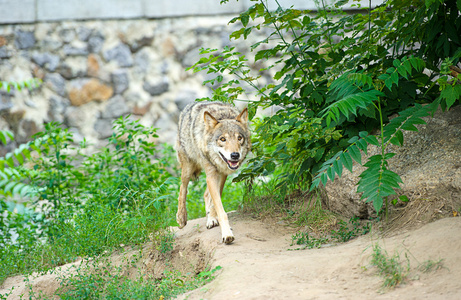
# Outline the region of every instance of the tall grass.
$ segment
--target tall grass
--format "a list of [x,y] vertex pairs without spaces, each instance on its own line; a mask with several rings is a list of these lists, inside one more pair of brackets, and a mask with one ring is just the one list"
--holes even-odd
[[[177,203],[179,170],[174,150],[168,145],[157,146],[154,142],[156,136],[154,128],[145,127],[129,116],[115,121],[113,129],[114,133],[108,140],[107,145],[91,155],[84,154],[87,150],[86,142],[77,145],[71,132],[56,123],[46,124],[45,130],[34,136],[31,149],[36,149],[36,155],[32,154],[28,160],[16,163],[14,169],[19,175],[15,179],[29,188],[23,204],[27,209],[18,211],[18,204],[6,193],[0,195],[0,207],[3,212],[0,217],[0,283],[7,277],[18,274],[27,274],[35,271],[43,272],[81,257],[94,257],[117,250],[124,246],[136,246],[163,235],[168,235],[167,227],[176,225],[174,217]],[[188,197],[189,218],[205,216],[203,197],[206,176],[202,176],[192,187]],[[238,208],[241,197],[241,188],[231,186],[224,194],[226,208],[230,210]]]

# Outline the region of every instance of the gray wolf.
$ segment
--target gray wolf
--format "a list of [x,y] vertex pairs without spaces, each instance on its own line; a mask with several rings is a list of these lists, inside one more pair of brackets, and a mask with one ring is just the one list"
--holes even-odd
[[216,226],[221,225],[222,241],[227,244],[234,242],[234,236],[221,200],[222,193],[227,176],[236,171],[241,165],[251,148],[250,133],[248,123],[248,112],[247,107],[240,112],[232,105],[219,102],[195,102],[185,107],[180,116],[178,127],[178,136],[176,148],[181,170],[181,181],[176,219],[180,229],[187,225],[187,213],[186,204],[187,190],[190,180],[198,177],[203,169],[205,171],[207,186],[204,196],[207,220],[206,227],[210,229]]

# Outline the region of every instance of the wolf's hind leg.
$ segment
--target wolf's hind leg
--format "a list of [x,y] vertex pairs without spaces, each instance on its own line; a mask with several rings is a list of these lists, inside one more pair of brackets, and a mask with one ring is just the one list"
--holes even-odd
[[189,184],[190,180],[197,171],[194,165],[190,163],[190,161],[178,152],[178,156],[181,164],[181,182],[179,195],[178,202],[178,210],[176,215],[176,219],[180,229],[184,227],[187,223],[187,209],[186,204],[188,184]]
[[180,229],[184,227],[187,223],[187,210],[186,205],[187,191],[187,187],[190,180],[184,176],[181,176],[181,183],[178,201],[178,208],[176,216],[176,220],[178,224]]
[[214,207],[213,201],[209,192],[209,190],[207,186],[204,196],[205,205],[206,209],[207,222],[206,225],[207,229],[210,229],[214,227],[219,226],[219,223],[217,219],[217,215],[216,211]]

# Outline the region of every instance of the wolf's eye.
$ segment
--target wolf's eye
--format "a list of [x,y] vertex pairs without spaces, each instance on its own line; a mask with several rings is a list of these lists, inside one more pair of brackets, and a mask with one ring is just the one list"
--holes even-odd
[[226,138],[222,137],[220,139],[221,142],[225,142],[226,140]]
[[242,141],[243,137],[242,136],[238,136],[238,141]]

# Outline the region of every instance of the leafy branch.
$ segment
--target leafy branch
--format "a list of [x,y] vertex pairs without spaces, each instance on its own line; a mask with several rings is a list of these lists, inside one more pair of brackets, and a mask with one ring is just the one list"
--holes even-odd
[[[31,149],[40,152],[34,141],[29,143],[21,144],[11,152],[7,153],[4,157],[0,157],[0,195],[9,196],[17,194],[24,196],[32,191],[32,188],[28,185],[22,182],[24,179],[24,175],[17,170],[15,164],[24,165],[26,161],[31,159]],[[42,82],[40,79],[34,78],[29,80],[14,82],[0,81],[0,88],[4,88],[9,93],[12,89],[21,90],[25,88],[30,90],[39,86]],[[14,140],[14,136],[13,133],[7,130],[0,130],[0,140],[5,146],[8,142],[8,140]]]
[[30,90],[36,88],[40,86],[42,82],[42,80],[37,78],[32,78],[32,79],[21,81],[9,81],[11,82],[5,81],[0,81],[0,88],[2,88],[9,92],[12,90],[17,90],[19,91],[23,89],[27,89]]
[[[361,164],[361,149],[366,155],[368,144],[381,148],[381,153],[368,158],[367,162],[363,166],[367,168],[359,175],[360,179],[357,186],[357,192],[362,194],[361,198],[368,202],[372,202],[376,211],[380,211],[386,198],[397,193],[393,190],[400,188],[399,184],[402,183],[400,176],[388,168],[390,160],[396,153],[387,153],[387,148],[390,143],[399,146],[403,145],[403,130],[417,131],[416,124],[426,124],[422,117],[428,116],[433,107],[429,105],[424,107],[417,103],[401,112],[386,125],[383,121],[383,112],[381,106],[381,98],[386,95],[381,91],[385,88],[389,90],[398,85],[401,77],[409,79],[414,70],[420,72],[424,67],[424,60],[414,57],[393,60],[393,67],[388,68],[385,73],[373,80],[371,76],[361,73],[349,73],[342,76],[333,82],[331,89],[340,99],[327,106],[322,112],[322,118],[325,118],[328,127],[332,121],[338,123],[341,114],[347,118],[352,115],[357,115],[357,110],[361,108],[366,110],[369,105],[373,105],[379,114],[381,131],[379,138],[364,132],[349,140],[350,146],[337,154],[323,164],[311,185],[311,190],[318,187],[320,183],[325,185],[329,178],[332,182],[337,174],[341,178],[343,165],[352,173],[353,160]],[[374,89],[381,86],[381,90]]]
[[[388,152],[389,144],[402,146],[404,130],[417,130],[416,125],[424,123],[423,118],[441,107],[445,110],[458,103],[461,97],[461,75],[458,71],[461,57],[461,23],[457,21],[461,9],[454,1],[390,0],[364,13],[347,14],[340,9],[349,0],[340,0],[327,7],[324,1],[318,1],[318,13],[314,15],[293,8],[283,9],[277,1],[275,9],[269,8],[266,1],[261,0],[229,22],[241,26],[230,35],[231,40],[246,39],[257,31],[268,33],[249,48],[254,54],[255,65],[262,65],[260,72],[272,70],[272,82],[262,86],[258,84],[259,74],[252,76],[249,59],[229,47],[221,51],[214,49],[212,55],[203,58],[193,67],[195,72],[205,70],[218,76],[204,83],[218,84],[209,100],[232,101],[249,101],[249,108],[254,125],[253,152],[257,155],[235,180],[250,180],[258,175],[273,176],[281,190],[289,186],[298,188],[302,184],[309,185],[312,189],[341,175],[344,167],[351,171],[354,161],[361,163],[362,152],[367,153],[368,144],[379,148],[380,153],[371,157],[364,163],[365,171],[361,174],[358,189],[366,201],[372,201],[377,212],[381,209],[386,198],[394,194],[402,179],[388,167],[393,154]],[[253,118],[257,108],[277,107],[277,111],[270,116]],[[259,96],[259,100],[240,99],[250,92]],[[374,136],[367,133],[377,131],[380,135]]]

